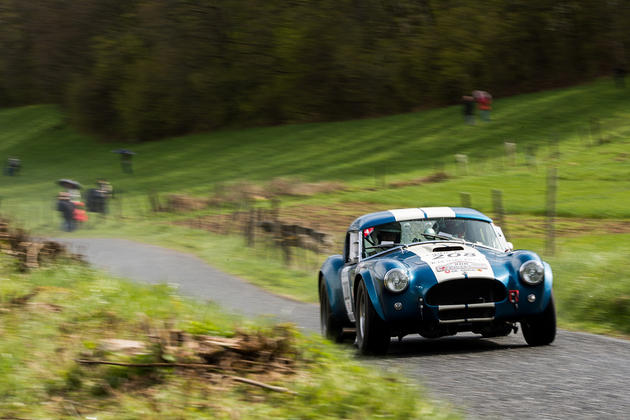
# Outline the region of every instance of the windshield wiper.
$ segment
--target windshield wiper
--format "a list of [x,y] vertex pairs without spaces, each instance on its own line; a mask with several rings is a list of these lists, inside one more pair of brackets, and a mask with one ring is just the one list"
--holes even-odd
[[422,233],[422,236],[424,236],[428,238],[438,239],[450,241],[462,242],[466,242],[464,239],[458,238],[450,235],[438,234]]
[[364,247],[364,249],[384,248],[392,248],[400,246],[406,247],[407,245],[408,244],[398,243],[381,243],[383,244],[379,244],[372,246]]
[[496,250],[497,248],[483,244],[478,242],[474,242],[468,241],[462,238],[458,238],[453,236],[447,235],[433,234],[423,233],[422,235],[428,238],[432,238],[442,240],[453,241],[462,243],[471,246],[475,247],[479,246],[485,248]]

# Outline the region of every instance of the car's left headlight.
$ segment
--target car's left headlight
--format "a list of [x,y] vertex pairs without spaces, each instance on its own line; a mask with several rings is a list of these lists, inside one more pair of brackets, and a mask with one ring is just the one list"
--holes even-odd
[[543,281],[544,277],[544,269],[543,265],[539,262],[534,260],[530,260],[522,264],[519,270],[520,277],[522,281],[528,285],[538,285]]
[[409,278],[405,270],[399,268],[395,268],[388,271],[385,275],[384,279],[384,283],[387,289],[391,291],[396,293],[401,292],[406,289],[409,283]]

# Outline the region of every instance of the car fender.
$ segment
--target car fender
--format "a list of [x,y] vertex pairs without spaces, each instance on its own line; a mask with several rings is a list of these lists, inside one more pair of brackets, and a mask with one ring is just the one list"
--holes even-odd
[[325,282],[328,297],[333,315],[344,322],[349,322],[344,303],[344,299],[341,286],[340,273],[344,265],[343,257],[340,255],[335,255],[328,258],[322,265],[319,276],[320,277],[319,281]]
[[363,281],[365,285],[371,302],[374,309],[381,319],[385,320],[384,312],[379,298],[379,293],[377,290],[381,291],[382,286],[376,283],[378,280],[373,277],[371,271],[365,270],[355,277],[355,285],[354,289],[355,295],[359,282]]
[[552,292],[553,279],[553,275],[552,270],[550,266],[547,262],[543,261],[543,265],[545,270],[544,273],[544,290],[542,306],[544,308],[546,308],[551,298]]

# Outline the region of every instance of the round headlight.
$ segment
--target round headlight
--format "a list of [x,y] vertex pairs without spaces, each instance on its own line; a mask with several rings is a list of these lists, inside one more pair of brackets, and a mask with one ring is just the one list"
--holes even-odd
[[399,268],[394,268],[387,272],[384,279],[384,283],[388,290],[395,292],[400,292],[406,289],[409,283],[409,279],[405,271]]
[[525,283],[529,285],[536,285],[542,282],[544,278],[544,269],[543,265],[539,262],[534,260],[530,260],[522,264],[519,270],[521,280]]

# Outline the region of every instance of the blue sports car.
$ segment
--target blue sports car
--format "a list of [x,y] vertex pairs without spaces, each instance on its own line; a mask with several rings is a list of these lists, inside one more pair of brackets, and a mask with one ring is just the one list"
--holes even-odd
[[417,333],[429,339],[469,331],[487,337],[504,336],[517,331],[517,323],[521,324],[523,335],[528,345],[547,345],[555,339],[556,320],[552,289],[553,276],[550,266],[532,251],[514,250],[499,227],[493,224],[491,219],[476,210],[465,208],[431,207],[399,209],[367,214],[356,219],[348,228],[343,254],[329,257],[319,271],[320,314],[322,333],[330,339],[341,341],[344,333],[353,327],[356,332],[356,344],[361,352],[367,354],[381,354],[386,352],[391,338]]

